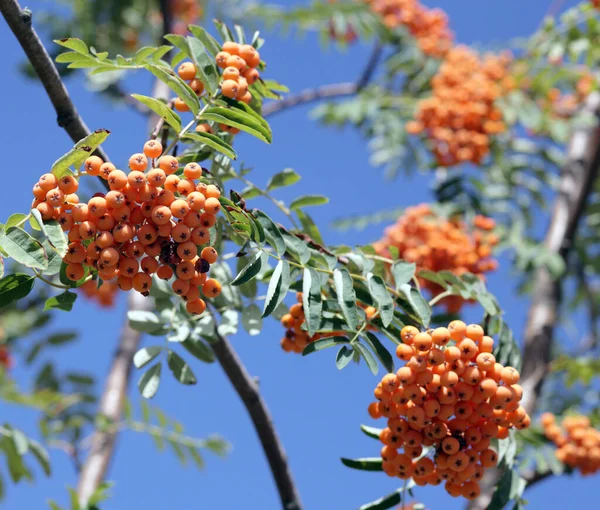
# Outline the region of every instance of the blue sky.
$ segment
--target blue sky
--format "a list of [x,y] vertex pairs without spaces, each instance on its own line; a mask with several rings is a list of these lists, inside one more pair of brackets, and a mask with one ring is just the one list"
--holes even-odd
[[[397,488],[399,484],[382,474],[352,471],[340,464],[339,456],[376,456],[380,445],[360,433],[359,423],[370,423],[366,409],[377,381],[364,366],[352,366],[339,373],[335,367],[333,350],[305,358],[284,354],[278,345],[283,329],[270,319],[259,337],[249,337],[243,332],[230,339],[251,373],[256,375],[286,449],[306,509],[353,509]],[[192,388],[180,386],[167,374],[153,403],[184,424],[188,434],[200,437],[219,432],[234,445],[226,460],[207,454],[205,471],[182,467],[169,452],[158,453],[149,437],[131,432],[123,433],[109,479],[117,481],[107,510],[143,508],[150,510],[212,508],[226,510],[244,508],[269,510],[279,508],[277,495],[256,437],[242,405],[218,365],[192,364],[199,384]],[[424,175],[387,182],[380,171],[369,166],[367,146],[352,130],[336,131],[320,127],[306,118],[310,108],[300,108],[277,116],[270,120],[275,139],[271,147],[247,136],[240,136],[237,150],[243,160],[255,168],[251,180],[262,184],[274,173],[290,166],[302,175],[302,182],[279,193],[285,201],[306,193],[326,194],[331,203],[312,212],[329,243],[362,244],[379,237],[380,227],[360,232],[336,232],[327,226],[336,218],[412,205],[430,199],[430,183]],[[16,69],[24,54],[5,25],[0,23],[0,44],[4,52],[5,77],[0,84],[3,99],[0,145],[5,158],[5,175],[10,174],[10,193],[5,186],[0,203],[0,220],[27,209],[32,184],[73,144],[56,125],[54,112],[40,85],[23,78]],[[357,44],[343,54],[332,48],[322,52],[314,35],[295,39],[268,32],[262,54],[269,66],[266,75],[285,83],[295,92],[307,87],[355,79],[371,48]],[[492,2],[476,0],[426,2],[446,9],[459,42],[497,44],[517,36],[526,36],[535,29],[551,2],[539,0]],[[79,330],[82,340],[55,353],[60,368],[93,372],[99,379],[106,372],[126,310],[122,299],[114,310],[104,311],[80,299],[73,314],[57,314],[54,327]],[[113,132],[104,147],[114,161],[124,164],[131,153],[139,151],[146,137],[145,121],[137,114],[118,108],[86,91],[80,79],[70,79],[67,86],[84,119],[92,129],[107,128]],[[65,485],[76,485],[76,478],[66,454],[52,451],[53,475],[48,480],[38,471],[34,485],[9,486],[7,497],[0,507],[14,510],[43,508],[47,497],[66,503]],[[594,482],[576,477],[544,483],[526,494],[534,510],[552,500],[551,508],[592,503]],[[489,278],[489,287],[498,297],[517,336],[522,330],[527,301],[514,293],[516,282],[507,259],[502,259],[500,270]],[[464,501],[451,499],[441,488],[417,488],[416,497],[430,508],[462,509]],[[1,403],[2,420],[16,425],[36,437],[36,413]],[[131,82],[136,92],[149,93],[151,81],[141,74]],[[19,365],[13,370],[17,380],[27,386],[31,372]],[[470,310],[466,316],[477,320],[479,311]],[[139,398],[134,383],[131,394],[135,403]],[[41,2],[30,2],[34,15]]]

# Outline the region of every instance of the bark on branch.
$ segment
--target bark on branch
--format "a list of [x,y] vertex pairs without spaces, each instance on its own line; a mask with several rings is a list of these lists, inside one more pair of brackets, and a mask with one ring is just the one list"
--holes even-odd
[[[553,254],[560,256],[566,264],[573,248],[579,224],[584,212],[585,206],[599,172],[600,162],[600,93],[592,93],[587,99],[584,105],[584,111],[595,116],[597,122],[593,126],[581,127],[574,131],[568,146],[565,164],[561,170],[560,183],[544,242],[545,248]],[[524,350],[520,384],[523,388],[523,397],[522,404],[530,415],[535,412],[544,381],[549,371],[554,329],[558,320],[561,301],[562,282],[564,278],[554,279],[546,267],[541,267],[536,270],[534,277],[535,284],[524,333]],[[491,500],[495,484],[499,478],[499,472],[495,470],[487,473],[482,482],[482,495],[467,506],[471,510],[485,510]]]
[[[97,414],[105,416],[110,423],[119,423],[122,415],[133,364],[133,357],[139,346],[142,334],[130,327],[127,318],[125,323],[106,379],[105,388],[101,398]],[[107,431],[97,430],[91,440],[91,449],[81,469],[77,491],[81,505],[85,505],[105,477],[114,453],[118,431],[117,427],[109,427]],[[128,310],[152,310],[154,306],[154,299],[147,298],[136,292],[131,292],[128,298]]]
[[302,506],[283,447],[275,429],[271,415],[260,393],[257,383],[250,375],[226,338],[219,336],[217,342],[211,344],[212,349],[226,374],[246,408],[255,428],[268,461],[281,501],[283,510],[301,510]]
[[[58,125],[66,131],[75,143],[88,135],[90,131],[80,116],[72,101],[55,65],[32,25],[32,12],[28,9],[22,9],[16,0],[0,0],[0,11],[23,49],[28,59],[45,89],[47,94],[53,105],[56,112]],[[98,149],[95,153],[107,162],[108,158],[102,149]]]

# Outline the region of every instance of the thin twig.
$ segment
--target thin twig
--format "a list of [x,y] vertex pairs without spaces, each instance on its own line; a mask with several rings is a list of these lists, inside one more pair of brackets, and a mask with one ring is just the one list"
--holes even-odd
[[[90,130],[83,121],[73,103],[55,65],[32,25],[32,12],[28,9],[22,9],[16,0],[0,0],[0,11],[23,49],[28,59],[38,76],[44,88],[56,111],[58,125],[66,131],[75,143],[90,134]],[[100,147],[94,152],[105,161],[109,161],[108,157]]]
[[217,341],[210,344],[224,371],[246,408],[252,421],[268,461],[281,501],[283,510],[301,510],[302,506],[282,444],[275,429],[271,415],[260,393],[256,382],[247,371],[228,340],[224,337],[217,335]]

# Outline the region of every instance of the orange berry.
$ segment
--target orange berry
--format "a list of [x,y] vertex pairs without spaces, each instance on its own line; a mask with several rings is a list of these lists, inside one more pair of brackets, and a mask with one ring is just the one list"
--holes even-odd
[[215,59],[217,64],[219,68],[224,68],[228,67],[227,62],[231,55],[230,53],[224,51],[220,51],[216,56]]
[[104,163],[102,159],[97,156],[90,156],[85,160],[84,165],[84,171],[88,174],[94,176],[98,176],[100,173],[100,166]]
[[196,75],[196,69],[195,65],[191,62],[183,62],[178,68],[177,72],[180,78],[186,81],[189,81],[194,79]]
[[65,273],[68,279],[72,281],[77,281],[84,277],[85,271],[82,265],[77,263],[69,263],[65,269]]
[[202,287],[202,291],[204,295],[210,298],[214,298],[220,295],[221,291],[221,287],[220,283],[216,280],[211,278],[206,280]]
[[170,175],[174,173],[178,170],[179,166],[179,162],[175,157],[168,155],[163,155],[159,161],[159,167],[164,171],[166,175]]
[[401,338],[404,343],[410,345],[412,345],[414,341],[415,336],[419,333],[419,331],[416,327],[412,326],[405,326],[401,331]]
[[203,172],[201,166],[196,163],[192,162],[187,164],[184,168],[184,175],[189,179],[197,179],[201,177]]
[[129,166],[132,170],[139,171],[144,171],[147,167],[148,161],[145,155],[140,153],[136,153],[131,156],[129,160]]
[[146,156],[150,158],[158,158],[162,153],[163,148],[161,143],[156,140],[148,140],[144,145],[143,151]]
[[180,112],[186,112],[190,111],[190,109],[188,105],[181,98],[177,97],[173,102],[174,109]]
[[188,301],[186,304],[186,310],[191,314],[196,315],[200,315],[206,310],[206,305],[205,301],[199,298],[193,301]]

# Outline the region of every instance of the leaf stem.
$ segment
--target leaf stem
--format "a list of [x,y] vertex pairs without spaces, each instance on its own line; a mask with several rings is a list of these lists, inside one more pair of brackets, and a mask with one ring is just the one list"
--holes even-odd
[[55,283],[41,275],[42,274],[34,270],[36,277],[48,285],[63,290],[69,290],[71,287],[64,285]]
[[432,307],[443,299],[450,296],[454,295],[454,293],[449,289],[431,299],[429,302],[430,307]]

